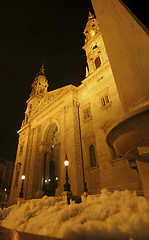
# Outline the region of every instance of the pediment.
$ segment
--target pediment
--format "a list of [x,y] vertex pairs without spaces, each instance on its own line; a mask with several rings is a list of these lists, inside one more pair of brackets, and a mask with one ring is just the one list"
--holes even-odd
[[57,101],[66,93],[74,87],[73,85],[69,85],[65,87],[64,87],[48,92],[41,101],[35,110],[32,116],[40,112],[44,109],[45,109],[49,106],[53,104]]

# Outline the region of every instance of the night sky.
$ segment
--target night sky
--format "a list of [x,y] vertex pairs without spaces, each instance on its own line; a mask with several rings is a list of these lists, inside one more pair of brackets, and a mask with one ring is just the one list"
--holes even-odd
[[[0,106],[1,115],[0,120],[0,158],[2,158],[14,161],[16,153],[18,137],[17,131],[20,129],[26,108],[26,101],[29,97],[31,90],[31,85],[44,60],[46,76],[49,82],[49,86],[48,91],[56,89],[66,85],[71,84],[78,86],[85,77],[86,59],[84,50],[82,48],[85,38],[83,33],[87,20],[89,10],[94,13],[90,0],[68,0],[64,1],[40,0],[8,0],[2,2],[0,7],[1,11],[0,18],[0,76],[1,80]],[[149,6],[147,0],[138,1],[134,0],[124,0],[124,2],[144,24],[149,29],[149,14],[148,16]]]

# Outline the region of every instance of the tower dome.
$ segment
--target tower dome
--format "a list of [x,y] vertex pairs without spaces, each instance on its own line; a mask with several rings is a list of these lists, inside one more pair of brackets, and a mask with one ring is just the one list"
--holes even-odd
[[88,21],[84,30],[84,34],[86,38],[85,41],[86,43],[92,39],[96,34],[100,32],[99,28],[98,23],[94,15],[90,12],[89,11]]

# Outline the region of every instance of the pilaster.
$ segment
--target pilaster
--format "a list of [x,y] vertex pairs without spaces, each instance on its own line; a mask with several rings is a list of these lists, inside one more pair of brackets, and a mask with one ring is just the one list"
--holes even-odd
[[78,112],[79,107],[79,103],[73,100],[73,114],[74,132],[74,138],[75,156],[76,171],[77,185],[77,190],[78,194],[80,194],[84,191],[83,186],[84,182],[83,181],[83,172],[84,166],[82,164],[83,153],[81,149],[81,144],[83,144],[79,141],[83,141],[81,139],[81,130],[79,124],[79,110]]
[[30,158],[30,167],[28,183],[28,190],[27,197],[30,198],[35,196],[35,194],[38,190],[38,179],[40,170],[39,167],[39,155],[38,144],[40,140],[40,134],[41,126],[37,125],[34,129],[34,134],[33,139],[32,150]]

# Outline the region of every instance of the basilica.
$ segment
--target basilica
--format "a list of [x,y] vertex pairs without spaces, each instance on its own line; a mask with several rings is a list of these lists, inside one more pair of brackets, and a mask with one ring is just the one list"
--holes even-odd
[[90,194],[99,194],[104,187],[111,191],[118,190],[126,190],[124,189],[134,190],[139,194],[142,190],[142,185],[135,160],[130,163],[121,156],[116,153],[114,149],[109,147],[106,142],[106,135],[112,126],[119,118],[124,116],[124,111],[122,107],[117,88],[102,37],[98,23],[93,14],[89,13],[88,21],[84,30],[85,40],[83,48],[86,54],[87,61],[86,76],[79,86],[70,85],[48,92],[48,85],[43,64],[32,85],[32,89],[28,100],[24,119],[21,127],[18,132],[19,138],[15,164],[10,196],[9,201],[13,203],[17,201],[21,187],[22,182],[21,177],[23,173],[25,175],[24,188],[24,199],[38,198],[44,195],[53,196],[61,196],[64,191],[65,177],[65,170],[64,161],[66,157],[69,161],[68,174],[71,191],[74,196],[81,196],[85,189]]

